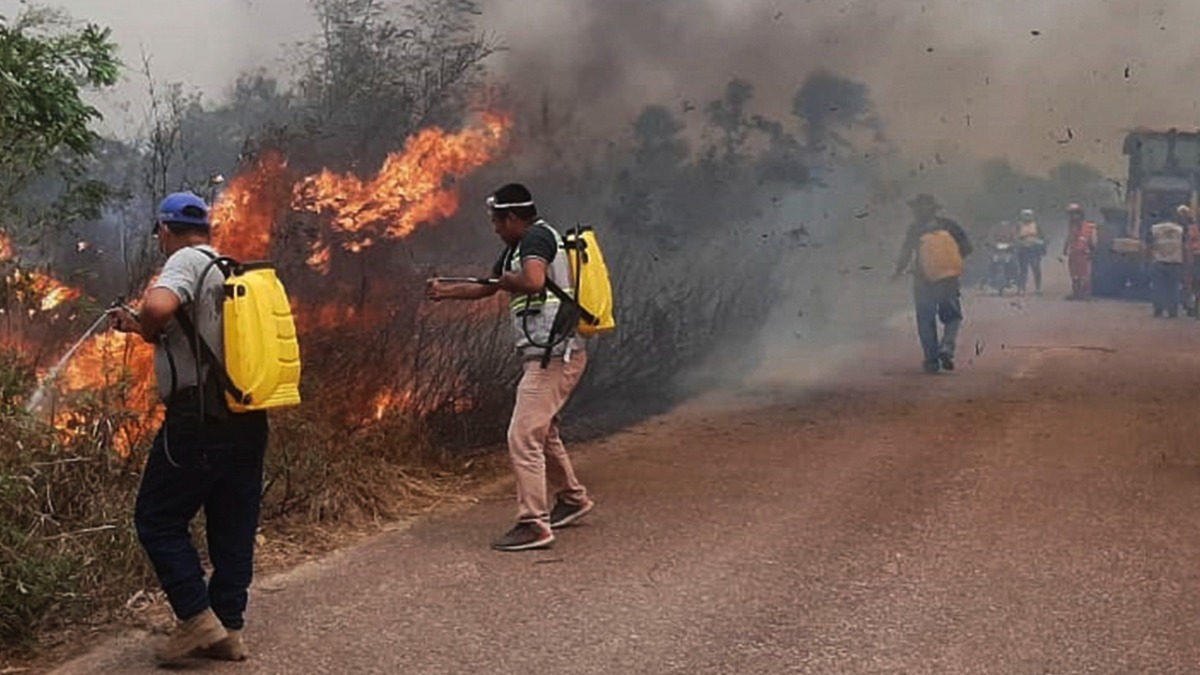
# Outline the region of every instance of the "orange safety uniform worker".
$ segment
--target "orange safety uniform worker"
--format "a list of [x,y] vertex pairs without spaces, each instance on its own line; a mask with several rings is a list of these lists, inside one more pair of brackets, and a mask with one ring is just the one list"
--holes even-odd
[[1090,297],[1092,281],[1092,260],[1098,244],[1098,230],[1096,224],[1086,220],[1082,205],[1071,203],[1067,209],[1069,224],[1068,234],[1064,245],[1063,254],[1067,259],[1068,269],[1072,282],[1072,291],[1069,299],[1078,300]]

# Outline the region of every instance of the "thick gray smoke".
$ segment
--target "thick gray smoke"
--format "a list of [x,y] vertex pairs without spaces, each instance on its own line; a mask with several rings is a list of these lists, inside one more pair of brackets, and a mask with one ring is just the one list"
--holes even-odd
[[1123,169],[1121,146],[1124,131],[1137,126],[1188,127],[1196,117],[1197,102],[1181,88],[1197,64],[1187,31],[1200,20],[1200,4],[1183,0],[926,0],[922,2],[735,0],[628,0],[541,2],[534,0],[498,0],[488,4],[484,22],[497,29],[509,46],[501,64],[506,81],[517,95],[567,110],[573,128],[602,137],[628,138],[631,121],[647,103],[664,104],[684,120],[693,139],[706,128],[706,104],[719,96],[731,77],[743,78],[755,85],[754,110],[796,126],[792,111],[795,92],[815,70],[824,69],[866,84],[890,151],[862,165],[834,164],[823,188],[803,188],[773,200],[756,226],[773,237],[802,224],[820,247],[789,251],[776,281],[786,291],[761,337],[767,354],[794,358],[770,359],[778,376],[780,363],[797,363],[793,378],[820,379],[813,364],[830,365],[831,348],[869,335],[884,323],[905,324],[899,312],[908,305],[905,285],[889,286],[885,280],[908,215],[901,198],[922,189],[937,192],[955,216],[979,187],[977,168],[982,158],[1004,157],[1025,170],[1043,172],[1065,161],[1083,162],[1117,178]]
[[646,102],[681,103],[713,98],[732,75],[749,79],[758,86],[758,102],[766,112],[786,113],[794,91],[812,69],[826,68],[868,84],[892,139],[909,152],[925,157],[958,155],[1007,156],[1024,167],[1044,170],[1064,160],[1077,160],[1119,173],[1121,131],[1138,126],[1191,126],[1198,120],[1197,101],[1187,88],[1200,62],[1194,47],[1193,27],[1200,24],[1200,4],[1189,0],[936,0],[603,0],[492,0],[484,17],[510,44],[504,67],[515,88],[532,96],[549,95],[572,103],[578,114],[597,126],[617,124]]
[[[661,104],[683,122],[693,151],[711,139],[706,108],[735,76],[755,85],[750,113],[762,113],[802,140],[805,132],[792,112],[795,91],[819,68],[865,84],[886,143],[866,137],[871,158],[841,156],[827,167],[823,186],[747,195],[746,211],[755,213],[753,235],[768,243],[802,226],[822,248],[800,247],[788,253],[777,284],[788,291],[764,335],[772,349],[840,343],[866,333],[905,302],[903,288],[884,287],[884,278],[907,214],[902,198],[920,190],[934,191],[957,217],[979,186],[975,170],[981,157],[1007,157],[1024,170],[1042,172],[1067,160],[1082,161],[1120,178],[1122,131],[1135,126],[1191,126],[1199,105],[1186,89],[1200,60],[1192,47],[1191,26],[1200,25],[1200,3],[1189,0],[506,0],[485,0],[478,26],[507,46],[492,65],[498,80],[528,104],[521,113],[547,111],[559,128],[552,154],[602,156],[610,139],[633,142],[632,122],[650,104]],[[125,12],[96,0],[61,0],[77,18],[112,24],[131,64],[143,45],[153,54],[158,78],[190,82],[216,98],[239,70],[267,66],[286,53],[279,44],[310,35],[316,26],[303,0],[215,0],[197,11],[192,3],[168,0]],[[575,215],[584,209],[580,195],[598,190],[581,177],[577,185],[559,190],[560,213]],[[534,183],[559,172],[546,156],[525,156],[516,165]],[[203,60],[177,42],[179,28],[206,36]],[[602,209],[584,216],[603,219]]]

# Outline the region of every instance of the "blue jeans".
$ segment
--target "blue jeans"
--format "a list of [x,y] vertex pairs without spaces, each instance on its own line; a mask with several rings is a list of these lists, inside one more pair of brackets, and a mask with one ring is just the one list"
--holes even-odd
[[[923,351],[926,364],[936,364],[942,354],[953,358],[956,351],[956,342],[963,318],[960,294],[958,287],[939,289],[919,286],[914,293],[918,334]],[[938,325],[939,319],[945,328],[939,338]]]
[[1174,317],[1178,315],[1181,299],[1182,265],[1178,263],[1154,262],[1152,266],[1152,297],[1155,316],[1159,316],[1165,311],[1169,316]]
[[1018,247],[1017,252],[1019,266],[1018,287],[1020,292],[1025,293],[1030,273],[1032,273],[1036,291],[1040,292],[1042,285],[1042,270],[1041,265],[1043,253],[1041,247]]
[[[269,429],[265,412],[231,415],[226,421],[198,423],[198,406],[190,404],[168,405],[166,418],[154,442],[145,468],[135,506],[135,523],[138,536],[177,617],[183,621],[211,608],[227,629],[242,629],[252,575],[255,540],[259,521],[263,480],[263,465]],[[190,524],[201,508],[205,510],[208,550],[214,572],[207,584],[198,553],[192,543]]]

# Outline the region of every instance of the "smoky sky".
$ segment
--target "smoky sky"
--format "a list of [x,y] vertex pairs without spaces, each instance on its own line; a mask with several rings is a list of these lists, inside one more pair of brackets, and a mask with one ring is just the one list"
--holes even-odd
[[[642,105],[667,104],[683,114],[689,101],[699,107],[684,115],[690,125],[700,125],[703,103],[717,95],[732,76],[754,82],[758,111],[785,118],[796,89],[815,68],[826,68],[868,84],[890,139],[913,156],[1005,156],[1028,168],[1044,169],[1064,160],[1082,160],[1117,173],[1121,165],[1120,144],[1123,131],[1136,127],[1195,127],[1200,116],[1200,51],[1194,47],[1194,27],[1200,24],[1200,3],[1193,0],[485,0],[479,27],[505,43],[492,68],[518,96],[548,98],[575,117],[579,127],[601,136],[622,133]],[[211,96],[219,96],[238,71],[256,67],[281,68],[287,61],[283,46],[316,30],[306,0],[229,0],[134,2],[123,0],[57,0],[76,17],[111,25],[129,63],[140,62],[139,49],[146,48],[162,78],[188,82]],[[135,78],[110,99],[138,100]],[[0,0],[0,11],[11,11],[13,0]]]
[[902,149],[919,154],[1006,156],[1023,165],[1041,170],[1064,160],[1083,160],[1113,171],[1119,169],[1122,132],[1137,126],[1196,126],[1200,93],[1195,87],[1200,55],[1194,44],[1194,26],[1200,25],[1200,3],[1186,0],[629,0],[545,2],[537,0],[494,2],[503,24],[515,26],[507,35],[514,47],[505,57],[510,80],[533,95],[542,85],[598,125],[623,117],[616,113],[649,100],[664,102],[711,99],[731,76],[742,77],[756,84],[758,105],[766,112],[786,116],[797,87],[814,68],[828,68],[869,85],[889,135]]

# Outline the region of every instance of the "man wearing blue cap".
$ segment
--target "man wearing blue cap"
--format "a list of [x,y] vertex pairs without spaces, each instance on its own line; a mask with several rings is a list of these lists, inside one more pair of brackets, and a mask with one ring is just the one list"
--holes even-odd
[[[176,631],[155,652],[160,662],[171,663],[192,655],[228,660],[242,660],[247,656],[241,633],[253,569],[254,546],[261,505],[263,465],[268,433],[267,416],[262,412],[232,414],[225,405],[222,390],[207,366],[197,368],[196,336],[223,359],[222,309],[224,288],[224,274],[210,263],[219,255],[212,246],[208,204],[193,193],[175,193],[162,200],[152,232],[167,260],[160,275],[143,297],[139,314],[124,308],[111,311],[115,330],[137,334],[155,346],[155,372],[160,397],[166,406],[165,419],[149,453],[135,507],[135,524],[139,537],[179,622]],[[207,582],[188,527],[201,508],[205,511],[207,541],[213,572]]]

